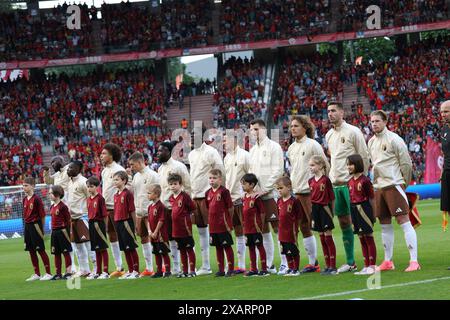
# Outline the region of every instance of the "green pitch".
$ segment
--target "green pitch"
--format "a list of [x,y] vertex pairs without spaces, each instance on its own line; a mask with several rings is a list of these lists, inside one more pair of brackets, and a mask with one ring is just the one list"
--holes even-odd
[[[6,240],[0,241],[0,299],[128,299],[132,300],[141,299],[278,299],[284,300],[309,298],[320,299],[350,299],[354,298],[373,299],[450,299],[450,273],[447,269],[450,265],[450,232],[444,233],[442,229],[438,201],[420,201],[419,208],[423,224],[417,230],[419,248],[418,252],[422,270],[414,273],[402,272],[407,267],[409,255],[406,248],[402,231],[399,226],[395,225],[395,244],[394,255],[395,271],[381,273],[380,289],[367,289],[367,276],[358,276],[351,274],[343,274],[335,276],[322,276],[318,274],[309,274],[296,277],[285,277],[273,275],[269,277],[245,278],[241,275],[230,278],[216,278],[212,275],[183,279],[154,279],[146,278],[134,280],[120,280],[116,279],[87,281],[83,278],[79,284],[80,289],[68,289],[76,287],[77,283],[68,283],[64,281],[48,282],[37,281],[29,283],[24,281],[32,274],[32,266],[27,252],[23,251],[23,239]],[[337,250],[337,262],[340,266],[345,260],[340,230],[337,226],[334,234]],[[375,235],[378,253],[378,262],[381,262],[384,256],[379,225],[377,223]],[[358,266],[362,266],[363,262],[359,241],[355,237],[355,252]],[[307,258],[300,237],[301,265],[307,264]],[[215,260],[215,250],[211,247],[211,262],[213,273],[217,271]],[[323,265],[322,251],[318,240],[319,262]],[[278,249],[276,249],[275,260],[278,268],[279,262]],[[142,249],[139,248],[141,267],[143,266]],[[48,236],[46,239],[47,253],[50,246]],[[197,259],[200,260],[200,248],[197,248]],[[49,255],[53,271],[53,256]],[[110,257],[110,267],[115,263]]]

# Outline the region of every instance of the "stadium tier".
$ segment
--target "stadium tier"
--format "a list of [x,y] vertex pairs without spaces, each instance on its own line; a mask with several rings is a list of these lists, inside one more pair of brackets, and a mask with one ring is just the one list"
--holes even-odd
[[[290,1],[225,0],[218,3],[212,0],[191,1],[175,0],[163,0],[155,7],[149,2],[111,4],[103,3],[100,9],[85,4],[81,5],[81,30],[70,30],[66,28],[67,14],[67,3],[59,5],[52,9],[32,10],[17,10],[0,14],[0,62],[5,62],[85,57],[107,53],[144,52],[155,50],[179,48],[203,48],[209,45],[244,43],[266,40],[281,39],[285,40],[301,36],[308,36],[309,42],[314,36],[345,31],[359,32],[367,30],[366,20],[370,15],[364,10],[370,5],[377,5],[381,8],[382,28],[417,26],[418,24],[440,22],[448,20],[448,5],[445,0],[433,1],[342,1],[317,0],[313,1]],[[101,17],[97,18],[97,12],[101,13]]]

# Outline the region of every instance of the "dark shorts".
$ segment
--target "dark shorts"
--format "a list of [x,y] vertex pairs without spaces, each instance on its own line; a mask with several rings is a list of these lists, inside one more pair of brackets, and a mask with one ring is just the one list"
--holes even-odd
[[196,208],[194,212],[192,223],[197,225],[199,227],[206,227],[208,224],[208,210],[206,206],[206,198],[199,198],[193,200]]
[[357,204],[351,204],[351,216],[354,229],[354,234],[369,234],[373,233],[373,227],[376,220],[375,220],[372,208],[369,201],[367,201]]
[[255,233],[253,234],[245,234],[246,240],[246,246],[257,246],[261,244],[263,244],[263,238],[261,233]]
[[177,246],[180,251],[180,249],[189,248],[193,248],[195,244],[194,240],[192,236],[188,236],[190,237],[176,238],[173,239],[177,242]]
[[71,242],[78,243],[83,243],[89,241],[89,232],[88,228],[82,219],[78,219],[74,220],[71,220],[70,238]]
[[333,216],[332,210],[329,206],[325,206],[318,204],[314,204],[313,202],[312,207],[312,230],[319,232],[323,232],[334,229]]
[[118,237],[119,245],[121,251],[129,251],[137,248],[139,246],[138,245],[134,231],[135,228],[134,225],[133,219],[127,219],[129,220],[117,221],[116,224],[116,228]]
[[449,212],[450,210],[450,170],[445,170],[442,175],[441,184],[441,198],[440,207],[441,211],[445,211]]
[[108,248],[108,242],[106,236],[106,226],[104,221],[89,220],[89,232],[90,236],[91,248],[92,251],[103,250]]
[[279,221],[278,220],[278,207],[276,201],[273,199],[269,199],[267,200],[263,200],[263,203],[266,215],[265,218],[265,222]]
[[242,205],[243,204],[235,204],[234,207],[234,211],[232,219],[233,225],[233,227],[239,226],[243,226]]
[[25,251],[36,251],[45,250],[44,238],[43,227],[42,229],[42,224],[39,220],[39,222],[30,223],[26,223],[25,226],[24,231]]
[[222,233],[211,233],[210,236],[210,244],[211,246],[222,247],[228,247],[234,244],[231,234],[232,233],[226,232]]
[[299,254],[299,250],[296,244],[295,243],[281,242],[280,242],[282,250],[281,253],[287,256],[298,256]]
[[377,190],[376,190],[374,194],[375,198],[374,210],[375,216],[381,219],[386,218],[390,219],[392,217],[409,214],[409,203],[405,191],[400,187],[402,186],[392,186]]
[[51,254],[59,255],[64,253],[71,252],[72,248],[69,235],[70,229],[68,228],[60,228],[62,229],[58,229],[52,230],[51,237]]
[[136,216],[136,233],[139,237],[143,238],[144,237],[148,237],[148,233],[147,224],[148,218],[147,216],[141,217]]
[[168,243],[164,242],[152,242],[152,253],[155,254],[160,254],[165,255],[169,253],[170,252],[169,245]]

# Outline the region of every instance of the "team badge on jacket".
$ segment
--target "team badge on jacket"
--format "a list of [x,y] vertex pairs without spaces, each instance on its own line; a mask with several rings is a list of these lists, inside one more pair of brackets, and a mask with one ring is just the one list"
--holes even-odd
[[382,146],[382,150],[385,151],[387,150],[387,147],[384,143]]
[[361,191],[362,190],[362,186],[361,183],[358,183],[357,188],[358,191]]
[[59,209],[57,209],[55,213],[55,215],[59,215]]
[[287,208],[287,212],[289,213],[292,212],[292,206],[290,203]]
[[345,141],[345,137],[342,137],[341,140],[342,143],[345,143],[346,139]]
[[323,184],[320,184],[320,191],[324,191],[325,189],[325,184],[321,183]]
[[254,202],[252,199],[249,204],[249,207],[252,208],[254,207]]
[[157,214],[157,209],[154,209],[153,211],[153,215],[156,216]]
[[31,203],[29,207],[31,211],[32,209],[33,211],[33,203]]
[[124,197],[121,197],[121,202],[123,205],[124,201]]
[[180,207],[181,209],[183,202],[182,204],[182,200],[179,200],[178,203],[178,207]]
[[216,201],[221,201],[221,196],[222,195],[218,194],[216,199],[218,200]]

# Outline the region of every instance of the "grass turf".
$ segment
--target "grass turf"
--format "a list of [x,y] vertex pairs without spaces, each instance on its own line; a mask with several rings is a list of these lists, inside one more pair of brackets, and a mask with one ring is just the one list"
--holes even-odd
[[[395,224],[395,244],[394,255],[395,271],[381,273],[381,290],[367,290],[367,277],[354,275],[350,273],[326,277],[319,274],[309,274],[296,277],[285,277],[273,275],[266,277],[245,278],[241,275],[230,278],[216,278],[212,275],[185,279],[170,278],[166,279],[152,279],[146,278],[128,281],[115,279],[89,281],[82,278],[79,289],[68,289],[66,281],[45,282],[37,281],[29,283],[24,281],[32,272],[32,268],[28,253],[23,250],[23,239],[13,239],[0,241],[0,299],[103,299],[107,300],[116,299],[136,300],[141,299],[278,299],[284,300],[309,298],[322,299],[350,299],[354,298],[369,299],[450,299],[450,273],[447,269],[450,264],[450,232],[444,233],[441,227],[441,218],[438,201],[429,200],[418,203],[423,225],[417,228],[419,260],[423,270],[407,274],[403,271],[408,265],[409,256],[401,228]],[[346,261],[339,226],[334,233],[336,244],[338,266]],[[379,224],[376,224],[375,232],[378,254],[377,262],[380,263],[384,257]],[[355,251],[358,267],[363,264],[359,241],[355,236]],[[307,264],[307,259],[300,236],[299,243],[301,254],[301,265]],[[217,271],[214,248],[211,248],[211,263],[213,272]],[[323,266],[323,254],[318,240],[319,261]],[[141,269],[144,265],[142,249],[138,247]],[[200,249],[197,245],[197,268],[201,258]],[[278,249],[276,249],[275,262],[279,265]],[[46,239],[47,253],[49,253],[49,235]],[[53,257],[49,254],[53,273],[54,269]],[[110,256],[110,267],[115,264]],[[199,236],[195,231],[196,241]],[[249,260],[247,251],[247,266]],[[42,273],[43,268],[40,260]]]

